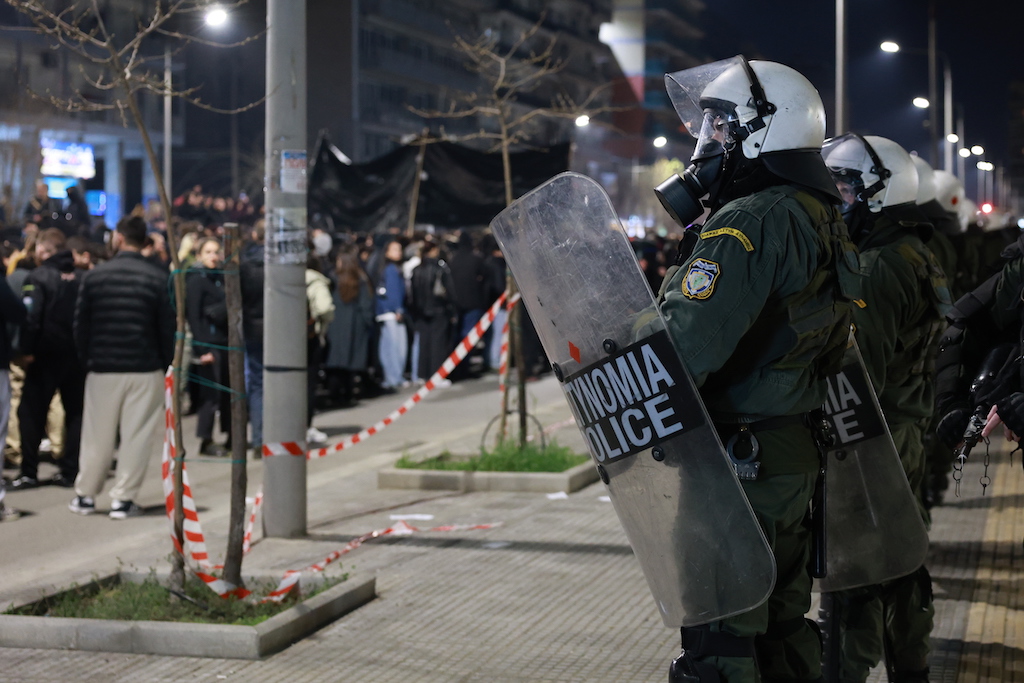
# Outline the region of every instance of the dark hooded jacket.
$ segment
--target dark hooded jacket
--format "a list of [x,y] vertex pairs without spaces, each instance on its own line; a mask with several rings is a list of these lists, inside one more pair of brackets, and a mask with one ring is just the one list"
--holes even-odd
[[20,336],[20,352],[25,355],[35,356],[38,360],[65,361],[76,357],[73,331],[74,315],[79,286],[83,273],[75,269],[71,250],[64,250],[55,254],[29,273],[22,287],[23,301],[29,311]]

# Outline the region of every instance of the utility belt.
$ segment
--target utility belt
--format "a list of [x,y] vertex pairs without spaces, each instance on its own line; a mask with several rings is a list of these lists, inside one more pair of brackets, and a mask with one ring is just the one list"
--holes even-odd
[[834,439],[830,424],[825,418],[821,408],[804,413],[773,417],[747,423],[716,423],[715,427],[740,481],[756,481],[761,466],[760,457],[760,446],[756,434],[801,425],[809,429],[821,455],[826,451]]

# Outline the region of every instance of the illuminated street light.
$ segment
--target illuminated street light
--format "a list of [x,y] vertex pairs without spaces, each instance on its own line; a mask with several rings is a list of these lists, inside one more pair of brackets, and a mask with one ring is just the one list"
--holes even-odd
[[930,105],[929,99],[922,97],[915,97],[911,103],[916,107],[922,109],[927,109]]
[[960,141],[959,136],[955,133],[951,133],[946,136],[947,142],[954,144]]
[[983,155],[985,151],[983,147],[979,145],[975,145],[970,148],[970,152],[975,156],[979,156]]
[[667,138],[664,136],[659,136],[654,139],[652,143],[654,147],[659,148],[664,147],[667,143]]
[[881,43],[880,48],[882,51],[890,53],[895,53],[900,51],[900,46],[896,43],[892,41],[885,41]]
[[982,212],[986,214],[990,214],[993,210],[993,205],[987,202],[982,204],[980,208]]
[[991,162],[984,161],[980,161],[975,165],[979,170],[986,171],[994,171],[994,164]]
[[226,10],[219,6],[214,5],[209,8],[205,14],[205,20],[206,24],[212,27],[220,27],[226,23],[228,16]]
[[958,155],[963,158],[967,158],[971,156],[971,152],[969,149],[965,148],[960,148],[958,151]]
[[590,121],[590,116],[584,114],[577,117],[574,124],[578,127],[585,127],[589,125]]

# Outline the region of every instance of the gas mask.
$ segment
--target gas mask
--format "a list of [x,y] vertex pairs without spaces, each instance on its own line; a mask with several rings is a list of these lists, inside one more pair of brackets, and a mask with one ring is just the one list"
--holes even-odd
[[674,221],[683,227],[687,227],[703,214],[705,207],[701,200],[710,195],[717,181],[721,178],[725,163],[725,154],[723,153],[695,160],[681,175],[674,175],[657,186],[654,191],[662,205]]

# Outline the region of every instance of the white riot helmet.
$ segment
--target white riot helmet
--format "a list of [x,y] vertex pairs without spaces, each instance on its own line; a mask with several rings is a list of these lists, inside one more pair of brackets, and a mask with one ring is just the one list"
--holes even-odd
[[946,212],[958,215],[966,198],[964,184],[950,172],[942,170],[935,170],[933,174],[936,188],[936,199]]
[[980,212],[976,203],[965,196],[959,204],[958,212],[958,216],[963,230],[966,231],[972,227],[985,227],[987,222],[985,215]]
[[833,139],[825,143],[822,155],[836,182],[849,185],[857,201],[864,202],[873,214],[885,209],[915,202],[918,190],[918,175],[912,157],[900,146],[891,140],[877,136],[861,136],[851,133]]
[[934,171],[930,165],[918,155],[915,154],[910,156],[917,171],[918,181],[918,188],[915,202],[919,207],[936,199],[936,188],[935,184]]
[[681,176],[674,176],[657,188],[656,192],[669,213],[684,226],[703,211],[698,199],[712,193],[712,187],[749,161],[756,160],[776,176],[838,197],[833,183],[819,156],[825,132],[825,114],[820,96],[808,80],[792,68],[769,61],[747,61],[742,55],[665,75],[667,92],[679,117],[696,141],[691,167]]

